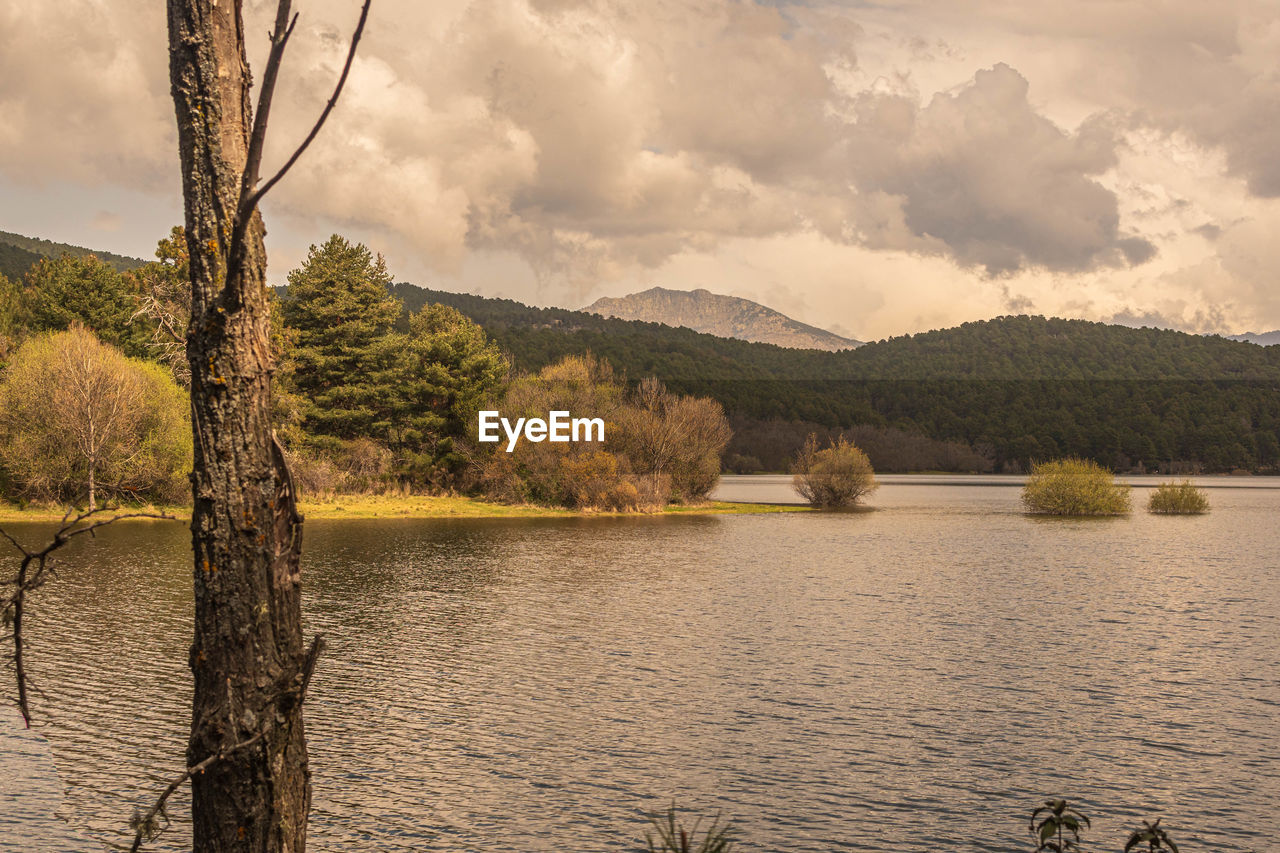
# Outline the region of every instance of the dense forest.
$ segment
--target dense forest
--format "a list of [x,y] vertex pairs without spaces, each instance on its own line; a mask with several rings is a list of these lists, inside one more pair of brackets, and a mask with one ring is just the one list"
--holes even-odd
[[722,402],[736,429],[726,462],[743,470],[778,470],[812,430],[836,432],[855,428],[884,449],[869,454],[879,470],[936,469],[1022,471],[1032,461],[1070,454],[1090,458],[1120,471],[1277,471],[1280,452],[1280,349],[1174,331],[1028,316],[1005,317],[871,343],[855,350],[831,353],[789,349],[710,336],[656,324],[609,319],[589,314],[396,284],[392,289],[408,310],[431,302],[451,305],[475,321],[506,350],[513,363],[532,370],[570,354],[592,352],[632,379],[654,375],[679,392],[709,396]]
[[[311,250],[271,300],[272,420],[276,439],[303,494],[463,492],[509,502],[532,502],[594,510],[655,511],[672,502],[701,502],[715,486],[731,429],[718,401],[671,392],[657,380],[626,386],[602,359],[569,356],[535,371],[514,369],[505,355],[478,325],[450,306],[427,302],[409,311],[391,292],[391,277],[381,257],[336,235]],[[17,283],[0,274],[0,496],[20,502],[87,504],[92,510],[98,500],[182,501],[192,453],[187,389],[196,377],[215,386],[223,380],[213,363],[192,365],[182,343],[192,317],[187,240],[177,227],[157,245],[156,261],[122,272],[91,255],[41,256]],[[581,442],[535,438],[502,451],[478,434],[478,413],[497,409],[528,422],[561,410],[600,420],[598,438]]]
[[[329,241],[278,288],[279,432],[297,458],[301,474],[319,487],[359,488],[381,478],[436,487],[452,482],[464,465],[468,420],[480,397],[503,385],[502,373],[533,375],[573,357],[592,355],[629,389],[654,376],[675,396],[709,397],[722,405],[734,432],[722,463],[732,471],[786,470],[811,432],[824,440],[847,436],[864,448],[879,471],[1023,471],[1033,462],[1070,454],[1090,458],[1119,471],[1280,471],[1280,348],[1161,330],[1028,316],[1006,317],[881,341],[842,353],[791,349],[701,334],[686,329],[391,283],[392,275],[364,249]],[[25,266],[19,276],[0,273],[0,367],[33,335],[83,326],[130,359],[164,364],[180,387],[187,380],[180,338],[185,325],[184,252],[179,230],[160,242],[155,262],[89,257],[83,249],[0,233],[0,249]],[[359,281],[335,297],[333,280]]]

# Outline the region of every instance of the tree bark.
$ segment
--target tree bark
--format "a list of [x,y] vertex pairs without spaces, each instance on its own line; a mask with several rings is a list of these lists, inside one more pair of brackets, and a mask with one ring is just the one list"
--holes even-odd
[[[241,196],[251,129],[250,83],[239,0],[168,0],[170,71],[179,135],[192,291],[187,353],[190,366],[194,449],[192,534],[194,554],[195,627],[190,659],[195,691],[187,764],[193,767],[235,744],[258,738],[251,746],[233,750],[192,778],[194,851],[304,851],[310,786],[300,700],[305,655],[300,610],[301,517],[297,516],[289,473],[272,435],[269,415],[272,371],[262,220],[256,211],[240,213]],[[241,240],[233,240],[240,215],[247,216]]]

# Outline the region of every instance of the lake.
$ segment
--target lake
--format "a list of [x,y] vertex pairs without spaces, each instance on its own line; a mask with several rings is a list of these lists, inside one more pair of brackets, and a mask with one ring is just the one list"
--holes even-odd
[[[642,851],[646,817],[674,800],[684,810],[730,818],[746,851],[1028,850],[1027,816],[1046,796],[1068,796],[1095,820],[1090,848],[1118,851],[1138,818],[1159,816],[1185,852],[1280,850],[1280,559],[1277,555],[1280,482],[1263,478],[1205,478],[1213,513],[1199,517],[1158,517],[1142,511],[1151,480],[1134,477],[1136,513],[1124,519],[1034,519],[1020,512],[1017,481],[998,477],[885,477],[869,512],[624,518],[313,522],[307,524],[304,579],[307,624],[330,640],[308,698],[307,725],[316,784],[309,849],[320,851]],[[120,525],[68,551],[61,576],[37,594],[29,651],[40,729],[25,734],[12,707],[0,710],[0,850],[84,851],[129,841],[127,818],[136,805],[148,805],[181,765],[189,714],[189,536],[183,524]],[[796,500],[786,477],[725,477],[718,495],[726,499]],[[178,850],[188,843],[185,793],[174,801],[175,826],[151,850]],[[11,532],[35,542],[45,526],[7,525]]]

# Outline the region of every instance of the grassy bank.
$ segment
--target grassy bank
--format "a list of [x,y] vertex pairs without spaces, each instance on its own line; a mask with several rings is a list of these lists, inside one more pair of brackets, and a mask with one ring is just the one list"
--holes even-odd
[[[530,505],[505,505],[464,497],[351,495],[325,500],[303,501],[299,507],[306,519],[366,519],[389,518],[418,519],[453,518],[534,518],[636,515],[632,513],[597,513]],[[660,514],[701,515],[810,511],[808,506],[749,503],[710,502],[692,506],[671,505]],[[62,519],[66,508],[42,506],[19,507],[15,504],[0,502],[0,524],[8,522],[56,522]],[[142,508],[122,508],[122,512],[165,512],[184,520],[189,518],[190,507]]]

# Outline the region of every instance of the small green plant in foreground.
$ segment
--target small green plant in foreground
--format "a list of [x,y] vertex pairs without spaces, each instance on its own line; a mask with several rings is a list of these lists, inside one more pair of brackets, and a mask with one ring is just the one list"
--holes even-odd
[[1052,799],[1033,811],[1030,822],[1030,830],[1037,840],[1036,851],[1052,851],[1058,853],[1084,850],[1079,845],[1081,828],[1091,826],[1087,816],[1073,808],[1063,799]]
[[1177,845],[1171,840],[1166,832],[1159,825],[1161,819],[1157,818],[1153,823],[1143,821],[1145,827],[1132,833],[1124,848],[1125,853],[1146,843],[1148,853],[1167,850],[1171,853],[1179,853]]
[[728,824],[721,824],[719,814],[699,839],[698,834],[701,818],[695,822],[692,828],[687,830],[677,819],[675,806],[673,804],[662,817],[655,816],[650,819],[657,832],[656,838],[649,832],[644,833],[649,853],[730,853],[732,846]]
[[1192,484],[1190,480],[1184,480],[1179,483],[1161,483],[1150,496],[1148,506],[1149,512],[1161,514],[1201,514],[1209,512],[1209,502],[1206,494]]
[[1128,514],[1130,510],[1130,490],[1128,484],[1116,483],[1111,472],[1090,460],[1070,458],[1034,465],[1022,493],[1022,501],[1027,510],[1032,513],[1060,516],[1111,516]]
[[[1081,830],[1090,827],[1090,819],[1063,799],[1050,799],[1032,812],[1029,829],[1036,843],[1035,852],[1048,851],[1055,853],[1086,853],[1081,844]],[[1145,849],[1145,853],[1156,853],[1160,851],[1179,853],[1177,845],[1169,837],[1157,818],[1154,822],[1143,821],[1143,828],[1131,833],[1123,849],[1124,853],[1139,853],[1139,849]]]

